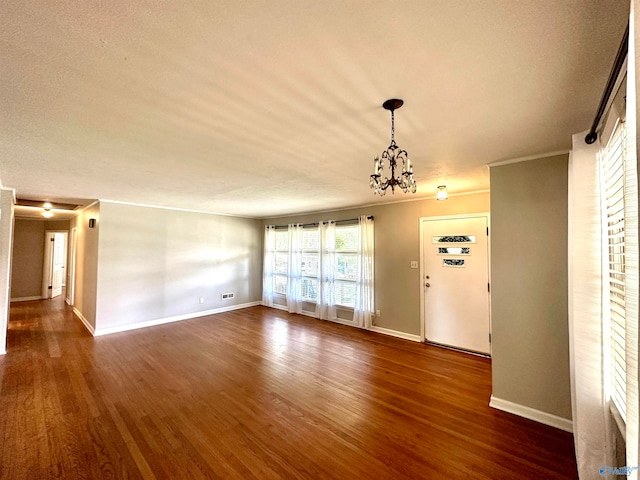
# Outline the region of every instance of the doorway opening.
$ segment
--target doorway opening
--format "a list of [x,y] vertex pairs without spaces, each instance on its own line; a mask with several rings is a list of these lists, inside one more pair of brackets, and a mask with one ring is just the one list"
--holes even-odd
[[50,299],[61,295],[66,283],[67,253],[68,231],[45,231],[45,245],[43,271],[42,290],[42,299]]

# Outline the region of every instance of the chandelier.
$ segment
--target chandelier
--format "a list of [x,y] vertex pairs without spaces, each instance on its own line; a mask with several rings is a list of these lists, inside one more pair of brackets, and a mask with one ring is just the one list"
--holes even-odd
[[[413,169],[407,151],[399,148],[395,143],[394,134],[394,111],[403,105],[403,100],[399,99],[389,99],[383,103],[383,108],[391,111],[391,142],[389,146],[380,156],[376,156],[374,160],[374,172],[370,177],[370,187],[373,191],[383,197],[390,186],[393,194],[396,186],[405,193],[416,193],[416,183],[413,177]],[[384,181],[381,180],[385,162],[388,162],[391,177],[384,177]],[[401,167],[401,173],[396,177],[395,169]]]

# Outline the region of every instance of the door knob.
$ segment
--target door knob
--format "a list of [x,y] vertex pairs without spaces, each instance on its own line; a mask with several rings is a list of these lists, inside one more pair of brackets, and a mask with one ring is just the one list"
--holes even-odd
[[430,287],[430,283],[426,283],[425,285],[426,287]]

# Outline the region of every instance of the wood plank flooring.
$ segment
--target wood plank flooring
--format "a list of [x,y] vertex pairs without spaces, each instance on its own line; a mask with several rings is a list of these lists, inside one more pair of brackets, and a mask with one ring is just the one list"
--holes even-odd
[[61,299],[12,304],[8,338],[8,354],[0,357],[0,479],[129,479],[284,479],[577,479],[571,434],[490,408],[490,360],[261,307],[241,310],[93,339]]

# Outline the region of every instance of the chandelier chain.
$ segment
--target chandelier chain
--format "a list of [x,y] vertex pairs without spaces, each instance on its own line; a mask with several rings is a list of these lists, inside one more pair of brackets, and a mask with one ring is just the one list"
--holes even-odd
[[395,141],[394,136],[395,138],[394,116],[394,109],[392,109],[391,112],[391,146],[395,145]]

